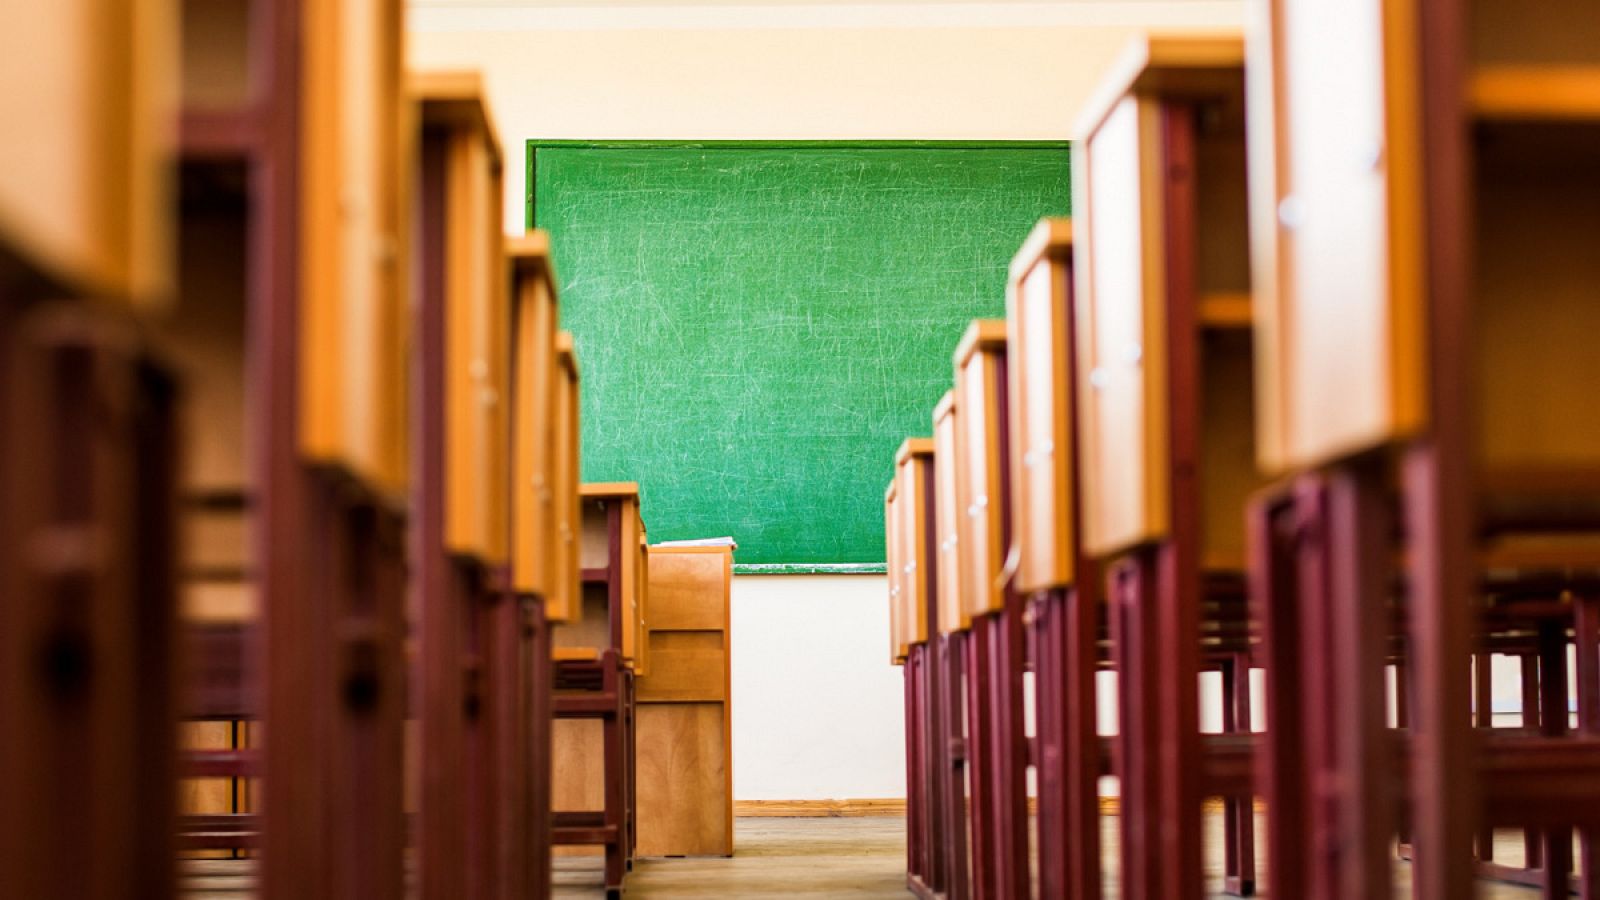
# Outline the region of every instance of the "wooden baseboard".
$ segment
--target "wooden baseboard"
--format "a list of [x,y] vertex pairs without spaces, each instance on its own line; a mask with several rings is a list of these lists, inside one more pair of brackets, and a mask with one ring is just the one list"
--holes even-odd
[[[736,817],[836,818],[903,817],[906,813],[905,799],[885,798],[880,799],[806,800],[735,800],[734,813]],[[1100,812],[1104,815],[1118,815],[1120,811],[1120,798],[1116,796],[1099,797]],[[1204,801],[1203,809],[1207,812],[1221,812],[1222,799],[1209,798]],[[1037,813],[1037,799],[1029,797],[1029,813]],[[1255,804],[1257,812],[1265,810],[1261,802]]]
[[734,806],[735,817],[851,818],[868,817],[903,817],[906,813],[906,801],[902,799],[846,799],[836,800],[736,800]]

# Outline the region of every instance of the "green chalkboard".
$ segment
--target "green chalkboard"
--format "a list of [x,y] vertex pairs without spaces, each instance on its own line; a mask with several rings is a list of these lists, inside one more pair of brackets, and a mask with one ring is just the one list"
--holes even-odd
[[882,499],[896,447],[906,436],[929,434],[931,409],[952,381],[951,351],[973,317],[1002,315],[1008,261],[1039,217],[1069,213],[1069,156],[1066,145],[529,143],[529,222],[551,232],[565,327],[574,333],[582,374],[583,478],[590,481],[638,481],[651,540],[733,535],[741,571],[870,571],[884,560]]

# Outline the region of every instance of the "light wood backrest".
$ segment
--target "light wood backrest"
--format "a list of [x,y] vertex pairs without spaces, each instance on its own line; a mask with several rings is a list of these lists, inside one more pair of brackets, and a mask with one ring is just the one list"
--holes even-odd
[[1251,225],[1257,369],[1258,451],[1263,467],[1274,472],[1306,466],[1417,433],[1425,424],[1426,363],[1421,334],[1424,291],[1421,250],[1421,157],[1413,26],[1404,2],[1369,4],[1351,11],[1302,0],[1271,0],[1263,6],[1267,17],[1251,47],[1249,98]]
[[[1591,248],[1600,240],[1600,177],[1595,170],[1600,119],[1600,24],[1591,5],[1575,0],[1530,5],[1494,0],[1445,4],[1463,27],[1456,34],[1429,36],[1440,56],[1461,64],[1423,75],[1416,2],[1395,1],[1343,19],[1303,0],[1275,0],[1265,6],[1264,34],[1252,64],[1252,108],[1270,111],[1271,119],[1252,117],[1252,189],[1257,213],[1276,205],[1279,216],[1253,233],[1256,265],[1273,282],[1258,328],[1263,459],[1275,469],[1294,469],[1446,427],[1431,395],[1471,406],[1473,460],[1489,492],[1517,484],[1559,484],[1550,473],[1600,467],[1600,414],[1589,387],[1600,374],[1589,336],[1600,323],[1594,290],[1600,267]],[[1304,109],[1310,98],[1347,110],[1338,128]],[[1441,160],[1460,160],[1465,177],[1458,186],[1433,177]]]
[[936,579],[934,572],[936,564],[931,539],[935,529],[931,491],[933,483],[934,447],[932,438],[910,438],[903,443],[896,454],[896,478],[901,538],[900,545],[904,633],[906,644],[924,644],[930,637],[929,606],[929,591]]
[[[331,0],[308,5],[303,15],[298,249],[301,322],[300,423],[302,452],[312,460],[341,467],[399,497],[407,482],[407,335],[406,264],[407,236],[403,124],[409,120],[403,70],[401,10],[380,0]],[[431,98],[420,93],[425,114]]]
[[1065,219],[1047,219],[1039,223],[1012,262],[1008,283],[1007,350],[1011,463],[1012,543],[1017,555],[1016,588],[1023,593],[1072,586],[1075,575],[1074,451],[1072,373],[1072,223]]
[[977,320],[967,329],[954,355],[956,391],[961,410],[955,441],[960,572],[964,605],[970,617],[1003,610],[1007,591],[1000,581],[1006,553],[1005,516],[1010,503],[1002,470],[1006,450],[1004,397],[1006,364],[1005,323],[1001,320]]
[[0,142],[0,286],[15,278],[48,283],[49,290],[146,310],[161,308],[170,298],[173,286],[172,128],[177,112],[178,9],[175,0],[61,0],[49,3],[3,0],[0,11],[0,119],[7,123],[8,136]]
[[581,572],[579,562],[579,530],[581,526],[581,500],[579,494],[581,437],[579,415],[579,370],[571,334],[559,331],[556,341],[557,373],[554,414],[556,437],[553,464],[553,485],[555,525],[552,577],[553,587],[546,599],[546,617],[554,622],[577,623],[582,617]]
[[558,314],[558,301],[547,233],[537,230],[506,243],[514,274],[513,311],[515,333],[513,385],[512,515],[513,523],[512,582],[514,590],[547,596],[554,589],[553,570],[556,551],[554,468],[557,437],[554,412],[557,384],[555,349]]
[[898,478],[891,478],[885,492],[884,504],[885,512],[886,568],[888,593],[890,662],[895,665],[903,665],[907,656],[907,645],[905,639],[905,615],[902,546],[904,530],[901,524],[901,512],[898,500]]
[[[1079,458],[1084,548],[1092,555],[1105,556],[1166,537],[1171,531],[1172,412],[1169,391],[1169,305],[1180,300],[1198,303],[1209,279],[1218,289],[1237,288],[1243,279],[1243,255],[1230,272],[1227,254],[1207,255],[1207,246],[1183,245],[1200,257],[1193,262],[1200,283],[1181,286],[1196,295],[1173,298],[1168,280],[1188,273],[1167,271],[1174,238],[1188,241],[1189,209],[1168,206],[1168,116],[1193,115],[1188,106],[1242,93],[1243,42],[1235,37],[1149,37],[1131,43],[1079,124],[1080,140],[1074,144],[1076,361],[1078,368]],[[1243,230],[1232,216],[1219,221],[1218,228]],[[1233,294],[1223,305],[1231,309],[1240,306]]]
[[445,283],[446,305],[446,545],[452,552],[497,565],[509,561],[509,369],[511,344],[508,276],[501,233],[502,161],[500,147],[484,106],[481,82],[472,74],[444,73],[414,76],[412,90],[420,101],[424,138],[445,140],[446,166]]
[[934,470],[935,492],[934,515],[937,560],[936,564],[937,624],[940,633],[962,632],[970,626],[970,615],[962,598],[959,522],[962,514],[958,493],[957,458],[956,447],[959,426],[956,394],[952,391],[945,393],[935,408],[932,418],[934,437]]

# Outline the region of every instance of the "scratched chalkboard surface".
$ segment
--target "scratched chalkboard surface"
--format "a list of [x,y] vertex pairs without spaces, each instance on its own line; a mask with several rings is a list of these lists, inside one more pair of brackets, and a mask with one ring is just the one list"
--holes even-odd
[[589,144],[529,144],[530,220],[551,233],[565,326],[574,333],[582,375],[583,478],[589,481],[639,481],[651,540],[732,535],[741,571],[873,571],[884,559],[882,500],[896,447],[906,436],[929,434],[931,408],[952,382],[952,350],[969,319],[1003,314],[1006,265],[1037,219],[1069,212],[1069,156],[1065,145]]

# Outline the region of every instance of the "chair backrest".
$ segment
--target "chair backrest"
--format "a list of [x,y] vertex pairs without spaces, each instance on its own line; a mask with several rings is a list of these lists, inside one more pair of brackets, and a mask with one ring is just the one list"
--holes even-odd
[[548,598],[554,587],[553,572],[556,548],[555,473],[556,440],[555,411],[558,368],[555,351],[558,316],[558,301],[547,233],[536,230],[506,243],[513,270],[514,370],[512,374],[512,588]]
[[425,166],[442,154],[445,228],[441,260],[445,297],[445,472],[445,544],[452,553],[496,566],[510,562],[509,408],[511,350],[509,284],[501,226],[503,159],[498,141],[484,104],[481,85],[476,75],[454,73],[413,76],[412,90],[420,105]]
[[1009,496],[1005,382],[1006,362],[1005,327],[1003,320],[977,320],[967,329],[954,355],[956,391],[961,411],[955,441],[960,572],[964,604],[969,617],[1000,611],[1005,605],[1006,588],[1000,581],[1007,545]]
[[930,621],[937,614],[930,614],[930,591],[936,581],[932,487],[933,483],[934,451],[932,438],[914,438],[904,441],[896,455],[896,478],[900,561],[899,575],[905,645],[924,644],[934,629]]
[[1016,589],[1024,593],[1072,586],[1075,577],[1076,545],[1074,410],[1072,352],[1072,225],[1067,219],[1047,219],[1039,223],[1012,262],[1008,283],[1007,348],[1013,552],[1017,554]]
[[935,475],[935,494],[934,513],[937,562],[936,586],[938,618],[937,627],[941,633],[964,631],[970,626],[971,617],[964,602],[961,577],[959,520],[963,514],[959,501],[956,446],[959,423],[955,391],[945,393],[935,408],[933,416]]
[[1105,556],[1168,537],[1172,529],[1172,474],[1175,435],[1193,442],[1194,435],[1174,428],[1176,411],[1185,413],[1185,429],[1194,426],[1190,398],[1180,398],[1175,412],[1174,383],[1187,390],[1199,376],[1188,371],[1199,352],[1196,328],[1208,289],[1236,297],[1247,266],[1243,250],[1243,186],[1239,182],[1236,206],[1216,205],[1239,215],[1218,219],[1217,232],[1237,232],[1235,261],[1210,252],[1222,242],[1203,235],[1196,218],[1203,186],[1196,170],[1213,147],[1199,145],[1197,106],[1208,104],[1236,118],[1243,114],[1243,43],[1236,37],[1179,38],[1145,37],[1132,43],[1078,126],[1083,138],[1074,144],[1076,361],[1078,373],[1079,453],[1083,543],[1090,555]]

